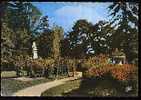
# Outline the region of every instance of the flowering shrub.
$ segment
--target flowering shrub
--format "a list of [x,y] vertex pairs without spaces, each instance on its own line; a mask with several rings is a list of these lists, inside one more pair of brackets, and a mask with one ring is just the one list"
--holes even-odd
[[130,64],[125,64],[121,65],[115,66],[116,67],[112,69],[111,72],[112,76],[117,79],[120,80],[129,80],[133,79],[136,72],[137,71],[135,66]]
[[91,57],[87,59],[84,59],[83,62],[82,67],[85,68],[89,69],[91,67],[95,67],[99,64],[97,63],[98,61],[96,57]]
[[63,59],[65,60],[64,64],[68,66],[69,71],[75,71],[76,64],[76,60],[74,59]]
[[[76,70],[77,63],[81,62],[81,67],[85,78],[86,77],[101,77],[106,74],[109,73],[114,78],[120,80],[129,80],[134,78],[138,75],[136,74],[137,70],[137,66],[136,68],[135,66],[130,64],[116,65],[112,64],[108,64],[108,57],[104,55],[94,56],[96,57],[91,57],[87,59],[80,59],[82,60],[75,59],[63,58],[59,58],[56,62],[55,60],[51,58],[45,59],[31,59],[27,56],[23,56],[21,55],[16,57],[14,63],[18,70],[17,71],[17,73],[19,73],[18,71],[21,70],[26,70],[29,72],[27,73],[33,74],[37,72],[39,72],[43,75],[45,72],[50,73],[61,74],[68,73],[68,71],[73,72],[77,71]],[[64,74],[66,75],[68,74]]]
[[46,69],[51,69],[54,64],[54,59],[43,59],[39,58],[41,59],[31,59],[28,61],[27,62],[28,65],[27,66],[29,69],[29,73],[33,75],[30,76],[34,75],[35,76],[34,74],[38,73],[40,76],[43,76]]
[[[32,59],[26,60],[27,68],[28,69],[29,69],[31,74],[31,72],[35,72],[39,71],[37,72],[41,71],[44,72],[44,70],[47,70],[47,73],[56,73],[57,75],[57,72],[55,70],[58,70],[58,74],[61,73],[61,74],[65,74],[69,71],[67,70],[71,71],[75,71],[75,59],[66,59],[62,58],[57,61],[54,61],[56,60],[50,58],[48,59],[43,59],[39,58],[41,59]],[[56,68],[57,66],[57,69]]]
[[86,58],[88,59],[65,59],[67,63],[67,65],[70,67],[68,68],[72,70],[74,67],[74,70],[78,69],[76,70],[81,71],[84,73],[82,74],[88,74],[84,71],[87,71],[92,68],[102,67],[103,66],[108,64],[108,57],[105,55],[100,54],[102,55]]
[[43,68],[47,68],[52,66],[53,63],[54,65],[54,59],[43,59],[39,58],[41,59],[30,59],[26,61],[27,63],[28,68],[29,67],[41,69]]
[[113,67],[113,65],[109,64],[106,65],[101,67],[91,67],[90,70],[89,68],[87,72],[89,73],[89,77],[93,77],[97,76],[101,77],[102,76],[106,73],[110,72],[110,71]]
[[20,76],[24,74],[24,72],[23,71],[27,69],[27,59],[29,59],[29,56],[27,55],[18,55],[16,56],[15,56],[12,62],[15,67],[17,75],[18,76]]
[[86,70],[93,68],[101,67],[107,65],[108,63],[108,57],[106,55],[102,55],[101,53],[101,55],[93,57],[87,58],[89,59],[84,59],[82,64],[82,68]]
[[102,54],[101,53],[98,57],[99,62],[97,63],[101,66],[108,64],[108,56]]
[[130,64],[117,65],[107,64],[107,65],[100,67],[92,67],[88,70],[86,75],[88,75],[84,77],[97,77],[95,76],[101,77],[107,73],[110,73],[112,77],[118,80],[129,80],[134,78],[135,76],[136,71],[137,71],[135,66]]

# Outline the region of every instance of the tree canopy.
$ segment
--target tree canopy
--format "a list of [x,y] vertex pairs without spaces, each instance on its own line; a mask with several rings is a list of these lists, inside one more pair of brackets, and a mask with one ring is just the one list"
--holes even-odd
[[[1,5],[1,9],[2,9],[1,13],[2,29],[2,41],[1,46],[2,50],[1,55],[2,53],[2,57],[6,56],[5,60],[9,56],[9,58],[13,55],[18,54],[18,51],[20,51],[20,54],[23,48],[27,48],[26,51],[28,53],[29,53],[31,46],[31,42],[32,38],[33,28],[36,22],[39,18],[41,14],[39,10],[34,6],[30,3],[26,2],[22,2],[16,1],[18,2],[2,2]],[[11,55],[10,57],[9,54]]]
[[39,56],[44,58],[48,57],[52,57],[56,59],[61,56],[64,57],[78,58],[82,58],[100,54],[101,53],[106,54],[110,54],[116,47],[120,50],[123,49],[123,51],[126,55],[129,62],[132,62],[133,60],[138,58],[138,7],[138,3],[128,2],[115,2],[111,4],[108,8],[110,20],[108,21],[101,20],[95,24],[89,22],[85,19],[80,19],[75,22],[73,26],[71,31],[67,32],[67,36],[64,38],[64,32],[63,28],[57,25],[53,25],[53,27],[49,29],[49,20],[47,15],[41,17],[41,13],[32,3],[28,2],[23,2],[17,1],[15,2],[1,2],[1,10],[2,32],[2,36],[1,40],[2,40],[1,46],[2,50],[1,55],[2,53],[2,59],[7,59],[7,57],[11,58],[14,54],[15,55],[22,53],[26,50],[26,54],[32,54],[31,50],[32,40],[36,40],[39,52]]
[[112,16],[111,21],[111,23],[115,25],[116,29],[116,31],[113,36],[113,41],[112,39],[113,45],[112,43],[113,47],[115,47],[121,49],[123,49],[127,56],[129,62],[130,62],[134,59],[137,58],[138,54],[138,3],[128,2],[116,2],[114,3],[108,7],[109,9],[110,16]]

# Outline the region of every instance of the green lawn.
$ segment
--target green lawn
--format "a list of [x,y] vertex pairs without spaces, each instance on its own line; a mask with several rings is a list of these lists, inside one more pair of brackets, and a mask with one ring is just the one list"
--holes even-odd
[[124,86],[122,83],[117,81],[113,79],[84,79],[82,80],[77,80],[68,82],[65,84],[52,88],[48,90],[43,93],[42,92],[42,96],[113,96],[117,97],[117,96],[121,97],[120,96],[126,97],[124,96],[137,96],[137,92],[136,88],[133,88],[133,90],[131,92],[127,93],[124,92],[125,87]]
[[17,91],[22,89],[28,87],[38,84],[50,81],[54,80],[52,79],[35,79],[31,81],[23,81],[12,79],[1,79],[1,89],[3,96],[9,96],[15,92],[17,92]]
[[81,80],[76,80],[72,81],[66,82],[67,83],[59,86],[57,86],[48,90],[41,94],[41,96],[63,96],[63,94],[68,92],[72,90],[72,89],[76,89],[79,88]]
[[[2,77],[1,82],[1,87],[2,95],[7,96],[9,96],[15,92],[17,92],[17,91],[22,89],[28,87],[38,84],[50,81],[53,81],[54,79],[54,77],[50,78],[38,79],[35,78],[34,80],[30,81],[22,81],[13,79],[12,77],[17,77],[16,74],[16,72],[14,71],[2,71],[1,74],[1,79]],[[57,79],[60,79],[65,78],[68,76],[58,76]]]

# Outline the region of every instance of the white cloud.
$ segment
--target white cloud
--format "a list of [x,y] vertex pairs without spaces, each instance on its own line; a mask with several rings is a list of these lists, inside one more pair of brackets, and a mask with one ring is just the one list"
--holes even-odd
[[78,6],[79,5],[92,7],[101,6],[102,7],[106,5],[104,4],[111,4],[111,2],[102,2],[104,3],[100,2],[47,2],[50,3],[54,3],[58,4],[69,5]]
[[71,6],[65,6],[55,11],[55,15],[63,19],[70,19],[71,21],[71,19],[75,20],[80,19],[87,19],[88,21],[95,22],[98,20],[96,19],[100,20],[104,19],[104,16],[100,16],[99,14],[95,9],[94,5],[92,6],[87,6],[89,5],[85,6],[84,5],[80,5],[76,6],[78,5],[75,5]]
[[49,21],[50,25],[54,23],[56,23],[58,25],[62,26],[65,30],[66,31],[70,30],[76,20],[77,21],[79,19],[87,19],[88,21],[93,23],[94,24],[98,22],[100,20],[106,20],[107,18],[106,19],[107,10],[104,8],[108,8],[106,7],[111,3],[107,2],[106,3],[92,2],[39,2],[41,3],[37,2],[32,3],[37,6],[41,11],[43,14],[44,15],[48,15],[49,17]]
[[[63,27],[66,28],[70,27],[70,26],[72,27],[74,22],[79,19],[87,19],[89,22],[96,23],[100,20],[104,20],[106,19],[105,16],[101,16],[100,11],[99,13],[97,7],[100,5],[97,3],[78,3],[71,5],[67,5],[62,7],[58,9],[54,12],[54,16],[59,20],[56,20],[56,21],[59,25],[60,23],[64,25]],[[65,29],[67,30],[69,29]]]

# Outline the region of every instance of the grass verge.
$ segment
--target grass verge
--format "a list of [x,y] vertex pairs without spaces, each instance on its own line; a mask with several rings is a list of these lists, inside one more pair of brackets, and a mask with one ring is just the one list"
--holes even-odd
[[81,80],[74,80],[72,81],[67,82],[64,84],[60,85],[53,88],[49,89],[41,94],[41,96],[63,96],[63,94],[73,90],[74,89],[75,89],[79,88]]
[[1,92],[2,96],[11,96],[11,95],[19,90],[23,89],[24,88],[28,87],[42,83],[51,81],[54,79],[35,79],[31,81],[23,81],[12,79],[1,79]]

